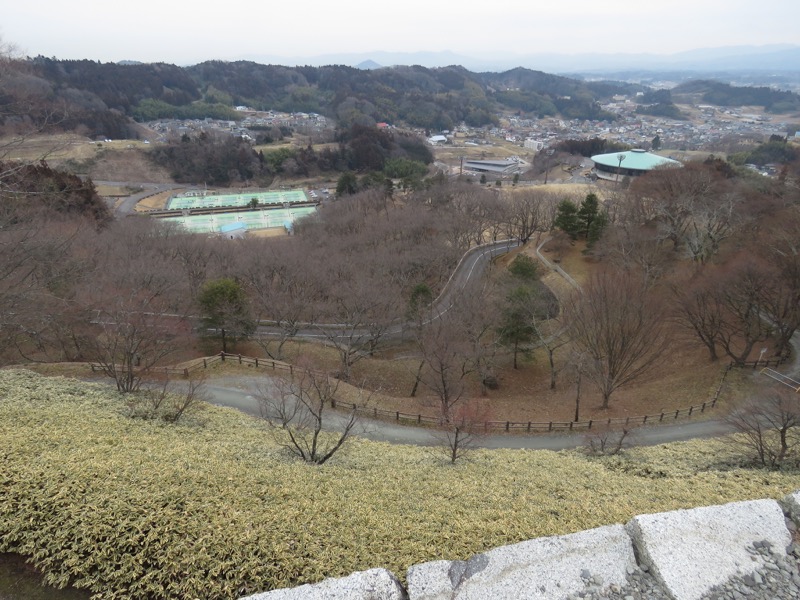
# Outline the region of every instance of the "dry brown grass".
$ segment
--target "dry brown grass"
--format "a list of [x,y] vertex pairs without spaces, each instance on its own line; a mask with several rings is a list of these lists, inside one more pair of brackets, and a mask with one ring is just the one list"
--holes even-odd
[[93,158],[98,150],[97,144],[91,144],[87,138],[73,134],[52,135],[33,136],[27,139],[21,144],[6,145],[11,143],[11,138],[0,138],[0,146],[8,149],[8,154],[5,158],[24,161],[37,160],[44,157],[50,162],[56,164],[69,159],[81,161]]
[[181,192],[181,190],[168,190],[170,191],[161,192],[152,196],[150,196],[138,202],[135,208],[136,211],[157,210],[162,210],[166,208],[167,201],[174,195]]
[[[583,380],[580,419],[585,420],[656,414],[698,404],[710,399],[720,381],[726,362],[708,362],[705,351],[692,342],[677,340],[671,351],[648,376],[630,386],[621,388],[612,396],[610,409],[600,409],[602,398],[589,381]],[[555,391],[549,389],[550,372],[545,353],[538,350],[531,361],[521,361],[519,370],[513,369],[510,354],[501,354],[497,356],[496,371],[500,387],[481,397],[481,385],[473,378],[468,381],[468,397],[479,399],[489,409],[489,420],[526,422],[569,421],[574,417],[576,388],[573,374],[566,365],[566,352],[559,353],[557,361],[560,370]],[[436,398],[421,385],[415,398],[410,397],[418,362],[411,347],[397,347],[378,356],[361,360],[354,367],[350,382],[339,387],[344,399],[353,402],[364,397],[361,387],[372,392],[370,405],[386,410],[436,416]],[[287,362],[303,362],[332,373],[338,371],[338,356],[333,348],[313,343],[291,342],[285,346]],[[724,396],[728,406],[754,387],[750,371],[732,371]],[[253,370],[227,360],[224,366],[217,364],[212,372],[253,374]],[[249,344],[238,349],[244,354],[260,353]]]
[[105,151],[99,154],[96,160],[89,170],[89,174],[94,181],[125,181],[149,183],[172,183],[172,178],[167,170],[151,162],[148,158],[145,151],[132,145],[121,142],[117,144],[113,142],[102,145]]

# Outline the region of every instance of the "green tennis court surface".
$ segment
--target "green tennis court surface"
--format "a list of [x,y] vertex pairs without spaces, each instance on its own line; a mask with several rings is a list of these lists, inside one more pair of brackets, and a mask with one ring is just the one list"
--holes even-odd
[[238,194],[230,194],[197,196],[173,197],[166,203],[166,208],[172,210],[233,207],[240,207],[247,206],[255,199],[259,205],[278,205],[310,202],[303,190],[286,190],[284,191],[257,192]]
[[220,213],[209,215],[193,215],[163,218],[158,220],[175,224],[193,233],[218,233],[223,226],[238,223],[244,224],[247,229],[263,229],[283,226],[316,211],[316,207],[308,206],[279,209],[246,211],[234,213]]

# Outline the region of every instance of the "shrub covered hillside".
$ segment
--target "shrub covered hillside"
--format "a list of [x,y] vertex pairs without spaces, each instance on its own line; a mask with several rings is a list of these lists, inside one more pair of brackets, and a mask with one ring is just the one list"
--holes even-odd
[[798,473],[754,471],[730,465],[730,448],[721,442],[697,442],[631,451],[623,456],[592,460],[580,454],[539,451],[479,451],[453,467],[433,449],[355,442],[321,468],[297,462],[274,445],[264,425],[236,411],[209,407],[190,421],[175,425],[129,417],[124,400],[108,387],[61,379],[50,379],[25,371],[1,371],[0,376],[0,552],[17,552],[31,557],[52,582],[87,588],[104,598],[228,598],[383,565],[401,575],[410,564],[431,560],[464,558],[488,548],[539,536],[570,532],[627,520],[637,514],[758,497],[778,497],[800,487]]

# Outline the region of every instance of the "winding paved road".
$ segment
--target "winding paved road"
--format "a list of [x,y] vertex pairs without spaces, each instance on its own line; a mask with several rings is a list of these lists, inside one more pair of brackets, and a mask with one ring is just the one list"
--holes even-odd
[[[452,307],[455,297],[466,292],[468,287],[481,280],[493,259],[520,246],[520,242],[516,240],[502,240],[474,247],[463,255],[440,294],[432,303],[431,308],[432,320],[439,318]],[[317,323],[304,326],[296,333],[295,337],[314,339],[328,339],[332,337],[355,338],[360,336],[367,337],[372,335],[367,327],[362,328],[349,326],[344,324],[327,324]],[[399,321],[386,329],[383,338],[398,338],[403,336],[408,329],[404,322]],[[282,334],[276,327],[269,325],[260,325],[255,332],[260,336],[277,336]],[[336,335],[337,328],[342,331],[341,335]]]
[[[464,292],[468,286],[481,278],[493,259],[519,246],[519,242],[507,240],[470,249],[462,258],[439,297],[434,302],[435,312],[441,315],[451,308],[455,296]],[[259,390],[271,385],[268,377],[217,377],[205,387],[211,404],[234,408],[254,416],[261,416],[261,409],[257,398]],[[720,419],[684,422],[668,425],[640,427],[635,430],[635,443],[641,445],[655,445],[670,442],[719,436],[731,432],[730,426]],[[511,434],[499,435],[495,434],[482,437],[478,445],[485,448],[534,449],[561,450],[583,446],[586,432],[572,433],[515,435]],[[356,435],[373,440],[399,444],[434,445],[439,443],[431,429],[398,425],[391,422],[362,418]],[[146,190],[128,198],[117,208],[117,214],[121,216],[132,213],[136,203],[145,196],[177,186],[158,184],[140,184]],[[331,410],[327,417],[326,428],[337,429],[345,417]],[[578,286],[563,270],[548,261],[539,253],[544,241],[535,251],[547,266],[555,270],[574,286]],[[309,327],[297,334],[301,337],[322,337],[318,327]],[[795,359],[786,372],[796,377],[800,374],[800,363],[795,350]],[[389,330],[389,335],[402,335],[403,325],[398,324]],[[796,350],[800,342],[800,332],[793,337],[793,344]],[[269,327],[260,327],[260,334],[269,335]]]
[[[270,379],[250,376],[242,377],[227,377],[214,378],[205,388],[210,402],[215,405],[234,408],[254,416],[260,416],[259,386],[263,387]],[[655,445],[670,442],[719,436],[730,432],[729,426],[720,420],[688,421],[670,425],[637,428],[633,441],[638,445]],[[580,447],[584,445],[586,433],[579,432],[571,434],[532,434],[528,435],[494,434],[481,438],[477,446],[493,449],[537,449],[560,450]],[[432,429],[398,425],[392,422],[362,418],[354,435],[376,441],[426,446],[439,444]],[[336,430],[344,421],[343,415],[330,410],[326,417],[326,429]]]
[[115,187],[123,187],[142,188],[142,192],[137,193],[126,197],[114,210],[116,217],[123,217],[135,214],[135,207],[138,202],[148,197],[164,191],[175,189],[181,189],[191,187],[184,184],[144,183],[104,181],[94,181],[94,185],[103,185]]

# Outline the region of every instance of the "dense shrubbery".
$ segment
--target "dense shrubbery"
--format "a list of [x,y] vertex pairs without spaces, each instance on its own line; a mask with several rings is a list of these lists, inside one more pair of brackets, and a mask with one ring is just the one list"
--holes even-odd
[[681,112],[675,104],[670,102],[668,103],[658,103],[650,105],[637,107],[636,112],[639,114],[664,117],[679,120],[686,120],[687,118],[685,114]]
[[401,575],[410,564],[441,558],[465,558],[488,548],[544,535],[561,534],[630,519],[633,515],[759,497],[778,497],[800,486],[798,473],[752,471],[736,467],[731,448],[720,442],[697,442],[631,450],[620,456],[588,459],[578,452],[516,451],[477,451],[453,468],[425,449],[357,441],[320,469],[292,459],[274,445],[261,423],[234,411],[210,407],[203,412],[204,423],[173,425],[127,417],[123,399],[110,388],[67,380],[47,379],[26,371],[1,371],[0,380],[0,552],[14,551],[31,557],[52,582],[88,588],[105,598],[223,598],[335,576],[382,565]]
[[266,186],[272,181],[272,174],[262,158],[252,148],[248,142],[232,136],[215,136],[202,133],[194,139],[186,135],[182,139],[154,148],[149,157],[156,163],[169,169],[175,181],[191,183],[204,182],[210,185],[225,186],[242,182],[253,182]]
[[595,137],[588,139],[571,139],[560,141],[554,146],[556,150],[588,157],[599,154],[623,151],[630,149],[627,145],[622,143]]
[[702,101],[706,103],[721,106],[762,106],[769,112],[782,113],[800,109],[800,96],[792,92],[772,89],[768,87],[747,86],[739,87],[712,80],[696,80],[679,85],[672,91],[673,95],[688,93],[703,93]]
[[53,170],[44,162],[20,166],[14,163],[0,163],[0,197],[8,204],[3,210],[8,212],[25,210],[38,211],[43,209],[66,216],[84,216],[92,218],[99,226],[111,220],[111,213],[107,205],[98,195],[91,180],[85,181],[75,175],[61,171]]

